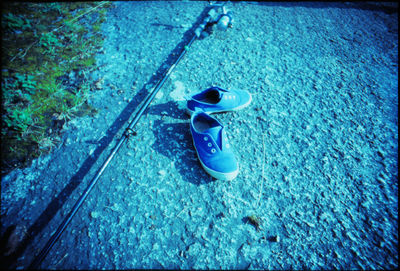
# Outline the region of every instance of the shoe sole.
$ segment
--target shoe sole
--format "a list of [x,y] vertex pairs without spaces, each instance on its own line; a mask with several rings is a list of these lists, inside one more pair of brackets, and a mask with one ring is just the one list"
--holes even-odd
[[[204,112],[209,114],[218,113],[234,111],[237,111],[242,109],[246,107],[251,103],[252,99],[252,95],[249,92],[250,96],[250,97],[249,101],[242,105],[235,108],[226,110],[210,111],[204,111]],[[190,110],[187,106],[186,108],[186,112],[190,117],[195,111]]]
[[225,173],[216,171],[207,167],[201,160],[199,155],[198,154],[197,149],[193,139],[193,144],[196,151],[197,157],[205,171],[210,175],[215,178],[221,180],[226,180],[230,181],[236,178],[239,172],[239,168],[233,172]]

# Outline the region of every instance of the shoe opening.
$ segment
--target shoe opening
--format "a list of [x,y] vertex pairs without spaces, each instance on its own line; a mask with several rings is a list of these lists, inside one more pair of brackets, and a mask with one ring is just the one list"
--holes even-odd
[[211,90],[206,93],[205,94],[204,96],[199,99],[199,101],[206,103],[213,104],[217,104],[221,99],[220,94],[218,90]]

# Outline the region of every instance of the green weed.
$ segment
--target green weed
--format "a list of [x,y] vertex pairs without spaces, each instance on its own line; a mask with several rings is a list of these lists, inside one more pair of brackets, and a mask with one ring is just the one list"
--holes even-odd
[[[2,4],[2,76],[1,80],[3,113],[1,130],[2,166],[2,173],[18,166],[25,166],[32,159],[50,151],[58,144],[56,135],[62,127],[55,127],[55,121],[65,122],[77,115],[91,114],[97,111],[85,103],[90,91],[90,82],[86,80],[85,71],[93,70],[96,64],[93,56],[102,45],[103,38],[99,32],[101,23],[105,17],[108,4],[98,9],[93,9],[100,3],[80,2],[30,3],[25,2],[17,3],[10,3]],[[74,69],[77,73],[76,89],[71,89],[68,85],[68,81],[59,79],[69,75]]]
[[4,15],[2,22],[2,27],[4,28],[8,28],[15,31],[16,30],[26,30],[32,27],[29,20],[21,16],[14,15],[13,13],[6,13],[8,14]]
[[42,33],[40,39],[39,44],[44,48],[46,53],[54,54],[56,48],[59,48],[62,44],[56,36],[52,33]]

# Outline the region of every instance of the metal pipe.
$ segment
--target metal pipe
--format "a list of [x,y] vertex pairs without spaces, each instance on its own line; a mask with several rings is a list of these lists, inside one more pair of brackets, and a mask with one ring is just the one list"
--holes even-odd
[[[204,30],[204,26],[211,20],[210,15],[204,19],[203,23],[193,32],[195,33],[191,39],[183,49],[178,57],[172,65],[168,69],[148,96],[145,101],[137,112],[135,116],[128,126],[120,139],[110,154],[89,184],[88,186],[75,204],[72,209],[59,226],[54,234],[50,238],[38,255],[35,258],[29,266],[28,269],[38,269],[38,268],[56,242],[64,231],[95,185],[110,162],[112,160],[123,144],[131,135],[136,133],[132,130],[136,125],[147,108],[170,75],[173,70],[183,57],[194,41],[199,37],[201,32]],[[219,4],[218,3],[209,5],[213,8],[210,9],[223,7],[225,3]]]
[[161,80],[157,84],[153,90],[146,99],[139,110],[110,154],[99,170],[97,172],[95,176],[73,207],[69,214],[65,218],[56,231],[51,237],[35,259],[33,261],[27,269],[37,269],[61,235],[85,200],[99,179],[110,162],[114,157],[124,142],[128,138],[141,117],[156,95],[170,75],[173,70],[183,57],[188,49],[196,39],[197,37],[195,34],[188,43],[183,49],[179,56],[166,72]]

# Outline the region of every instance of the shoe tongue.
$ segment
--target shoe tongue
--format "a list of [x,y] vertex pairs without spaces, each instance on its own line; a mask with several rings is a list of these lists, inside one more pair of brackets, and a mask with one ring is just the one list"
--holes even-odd
[[222,97],[226,92],[219,89],[217,89],[219,95],[219,99],[222,99]]
[[222,132],[222,127],[218,126],[214,127],[212,127],[204,131],[204,133],[210,134],[211,136],[220,148],[221,148],[222,144],[221,143],[222,137],[221,130]]

